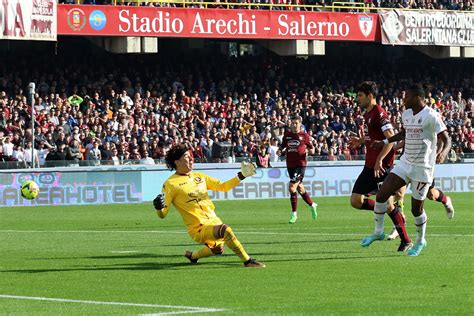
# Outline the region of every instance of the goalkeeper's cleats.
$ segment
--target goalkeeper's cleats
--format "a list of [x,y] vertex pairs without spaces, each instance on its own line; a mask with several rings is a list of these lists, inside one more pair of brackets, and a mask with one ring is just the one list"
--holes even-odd
[[192,251],[186,251],[184,255],[190,262],[192,264],[196,264],[198,263],[198,259],[196,259],[192,258]]
[[386,235],[382,232],[380,233],[375,233],[364,238],[360,243],[360,244],[362,247],[366,247],[370,246],[370,244],[377,240],[384,240],[385,236]]
[[291,215],[289,222],[289,224],[294,224],[297,220],[297,214],[296,212],[292,212]]
[[255,259],[251,258],[245,262],[244,263],[244,267],[255,268],[264,268],[266,267],[264,263],[258,261]]
[[407,255],[410,256],[418,256],[421,252],[426,246],[427,244],[425,240],[424,240],[420,242],[416,242],[413,246],[408,252]]
[[317,208],[318,204],[317,203],[313,203],[310,207],[310,209],[313,220],[316,220],[318,216],[317,212]]
[[449,196],[447,197],[446,198],[446,204],[444,204],[445,210],[446,208],[446,212],[448,219],[452,219],[454,216],[454,208],[452,204],[451,198]]

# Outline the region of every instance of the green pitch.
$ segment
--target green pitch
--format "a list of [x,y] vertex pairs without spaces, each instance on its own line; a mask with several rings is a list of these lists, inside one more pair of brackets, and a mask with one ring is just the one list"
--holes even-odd
[[[322,314],[403,314],[472,315],[474,311],[473,297],[474,289],[474,214],[472,205],[474,198],[472,194],[451,194],[456,210],[454,220],[448,220],[441,204],[428,201],[426,207],[428,214],[428,246],[419,257],[411,257],[395,252],[400,240],[376,242],[366,249],[359,246],[360,239],[373,230],[372,213],[352,209],[347,198],[317,198],[319,218],[313,222],[308,208],[300,198],[298,223],[289,226],[289,200],[234,201],[216,202],[218,216],[231,226],[249,253],[268,266],[264,269],[248,269],[227,249],[223,256],[204,259],[197,265],[190,265],[182,255],[186,249],[195,250],[199,247],[188,236],[176,211],[172,210],[168,218],[161,220],[154,213],[151,204],[65,207],[0,208],[0,314],[61,315],[95,315],[168,314],[195,313],[219,315]],[[407,214],[407,225],[410,235],[415,237],[412,214]],[[390,230],[390,219],[386,217],[386,233]]]

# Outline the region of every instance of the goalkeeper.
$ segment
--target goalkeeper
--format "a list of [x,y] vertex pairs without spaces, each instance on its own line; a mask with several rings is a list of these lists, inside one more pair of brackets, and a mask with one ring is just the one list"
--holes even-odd
[[243,261],[245,267],[265,268],[265,264],[261,263],[249,256],[235,235],[231,227],[223,223],[215,213],[215,207],[208,194],[208,190],[222,191],[226,192],[236,186],[244,179],[255,174],[255,167],[252,163],[242,162],[241,169],[237,176],[225,182],[222,182],[203,173],[193,171],[193,157],[185,145],[176,145],[169,150],[165,158],[168,168],[177,171],[165,181],[162,192],[153,201],[157,214],[161,218],[165,218],[172,203],[181,215],[191,237],[195,241],[206,246],[196,252],[186,251],[185,256],[192,263],[197,263],[199,259],[215,255],[221,255],[224,251],[224,243]]

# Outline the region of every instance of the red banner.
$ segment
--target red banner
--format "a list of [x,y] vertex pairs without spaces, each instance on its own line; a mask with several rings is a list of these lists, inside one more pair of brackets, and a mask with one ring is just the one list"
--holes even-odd
[[241,10],[164,8],[113,6],[58,5],[58,35],[131,36],[179,37],[194,38],[236,38],[267,39],[305,39],[359,41],[374,41],[380,38],[380,28],[377,14],[283,11]]

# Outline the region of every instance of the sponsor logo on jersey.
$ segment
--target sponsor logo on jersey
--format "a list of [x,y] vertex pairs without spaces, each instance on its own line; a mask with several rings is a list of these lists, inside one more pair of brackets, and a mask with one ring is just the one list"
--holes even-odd
[[292,147],[296,147],[300,145],[300,141],[298,140],[290,140],[288,143],[289,146]]
[[407,128],[406,130],[411,133],[423,133],[423,129],[421,128]]
[[205,200],[209,199],[209,197],[207,193],[207,191],[203,191],[197,190],[196,191],[188,192],[188,195],[191,199],[187,201],[187,203],[196,202],[198,203]]
[[200,192],[198,191],[190,191],[192,192],[188,192],[188,196],[194,198],[198,197],[200,194]]

